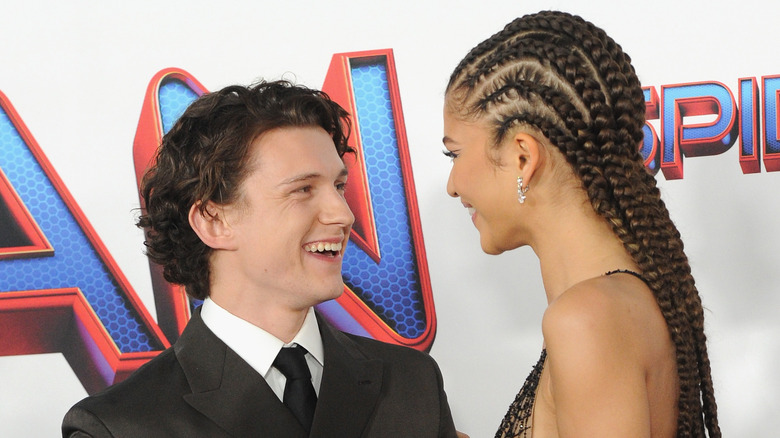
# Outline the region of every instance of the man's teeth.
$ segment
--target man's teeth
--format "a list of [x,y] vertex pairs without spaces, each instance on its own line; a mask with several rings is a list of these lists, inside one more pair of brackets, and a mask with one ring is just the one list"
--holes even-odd
[[305,245],[305,250],[309,252],[319,252],[332,251],[336,252],[341,251],[342,247],[343,246],[341,242],[335,243],[325,243],[321,242],[319,243],[314,243],[309,245]]

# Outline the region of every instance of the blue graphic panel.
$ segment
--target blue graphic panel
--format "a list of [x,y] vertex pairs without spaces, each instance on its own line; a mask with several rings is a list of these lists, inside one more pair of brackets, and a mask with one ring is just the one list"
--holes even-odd
[[0,164],[8,179],[54,249],[54,256],[41,258],[11,259],[0,260],[0,292],[54,289],[78,287],[82,292],[115,342],[121,352],[141,352],[163,349],[161,345],[152,337],[138,314],[124,295],[111,274],[27,146],[4,110],[0,109]]
[[780,78],[776,77],[764,78],[764,94],[765,124],[764,131],[766,146],[766,155],[780,153],[780,136],[778,130],[778,125],[780,125],[780,119],[778,119],[778,110],[777,106],[778,96],[780,92]]
[[[654,131],[646,123],[643,127],[643,131],[644,137],[641,149],[640,151],[644,160],[646,160],[654,153],[655,139],[656,137]],[[647,168],[655,172],[658,166],[657,160],[653,160],[648,163]]]
[[753,122],[756,115],[754,112],[755,108],[753,82],[750,80],[741,80],[739,85],[741,98],[740,107],[741,108],[740,115],[741,137],[740,141],[741,145],[741,155],[746,156],[752,156],[755,154],[754,145],[758,143],[754,139],[755,134],[753,131],[754,126]]
[[365,158],[366,169],[376,222],[381,259],[378,265],[365,253],[354,245],[349,246],[345,254],[343,274],[345,282],[361,300],[398,334],[410,339],[420,336],[426,328],[426,323],[415,253],[411,237],[411,230],[402,174],[399,164],[398,146],[386,72],[386,65],[382,63],[353,63],[351,70],[358,122]]
[[159,92],[159,99],[163,130],[164,134],[168,132],[190,104],[198,97],[196,93],[182,81],[174,79],[170,79],[163,82],[160,87]]

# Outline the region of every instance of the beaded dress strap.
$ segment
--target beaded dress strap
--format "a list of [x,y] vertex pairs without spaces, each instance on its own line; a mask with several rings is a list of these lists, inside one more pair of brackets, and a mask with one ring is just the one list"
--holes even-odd
[[608,276],[611,275],[618,273],[624,273],[632,275],[636,277],[646,283],[648,283],[647,282],[644,277],[640,274],[634,271],[626,269],[616,269],[603,274]]
[[498,430],[495,435],[495,438],[521,438],[529,436],[530,431],[532,427],[532,418],[537,388],[545,362],[547,355],[546,349],[543,349],[539,360],[530,373],[515,399],[510,406]]

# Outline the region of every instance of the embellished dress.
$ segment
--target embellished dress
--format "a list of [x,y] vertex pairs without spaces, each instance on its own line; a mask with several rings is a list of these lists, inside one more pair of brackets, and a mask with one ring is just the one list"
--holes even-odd
[[543,349],[539,360],[530,373],[512,404],[510,406],[494,438],[525,438],[531,436],[530,430],[532,426],[532,417],[536,392],[546,358],[546,349]]

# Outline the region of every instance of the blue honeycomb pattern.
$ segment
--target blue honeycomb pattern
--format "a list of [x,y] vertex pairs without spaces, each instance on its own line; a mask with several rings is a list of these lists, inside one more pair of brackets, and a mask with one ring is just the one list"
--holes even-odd
[[[645,159],[651,155],[653,151],[654,135],[653,131],[646,125],[642,127],[643,129],[644,138],[642,147],[640,151]],[[658,166],[657,160],[653,160],[646,166],[651,170],[656,171]]]
[[411,231],[403,178],[399,164],[398,146],[386,72],[386,65],[382,63],[353,64],[351,69],[360,133],[362,139],[370,191],[376,220],[378,239],[380,243],[381,260],[379,266],[365,253],[354,245],[349,246],[345,254],[343,276],[346,284],[390,327],[398,334],[408,339],[413,339],[423,334],[426,327],[426,322],[415,252],[411,239]]
[[26,145],[6,113],[0,107],[0,164],[7,177],[55,250],[54,257],[0,260],[0,293],[14,291],[79,287],[122,353],[161,350],[163,345],[153,338],[137,313],[126,298],[96,251]]
[[777,141],[778,135],[777,113],[778,112],[776,95],[779,88],[780,90],[780,78],[766,78],[764,81],[764,92],[765,120],[768,122],[765,128],[766,138],[766,155],[780,153],[780,142]]
[[740,103],[739,122],[742,129],[740,133],[741,155],[746,156],[752,156],[754,153],[754,138],[753,125],[752,121],[755,116],[755,105],[753,93],[753,83],[749,80],[744,79],[740,81],[740,93],[742,100]]
[[166,133],[170,130],[175,122],[185,110],[189,104],[193,102],[198,97],[196,93],[183,82],[175,79],[170,79],[163,82],[159,89],[159,97],[161,117],[162,119],[163,132]]

